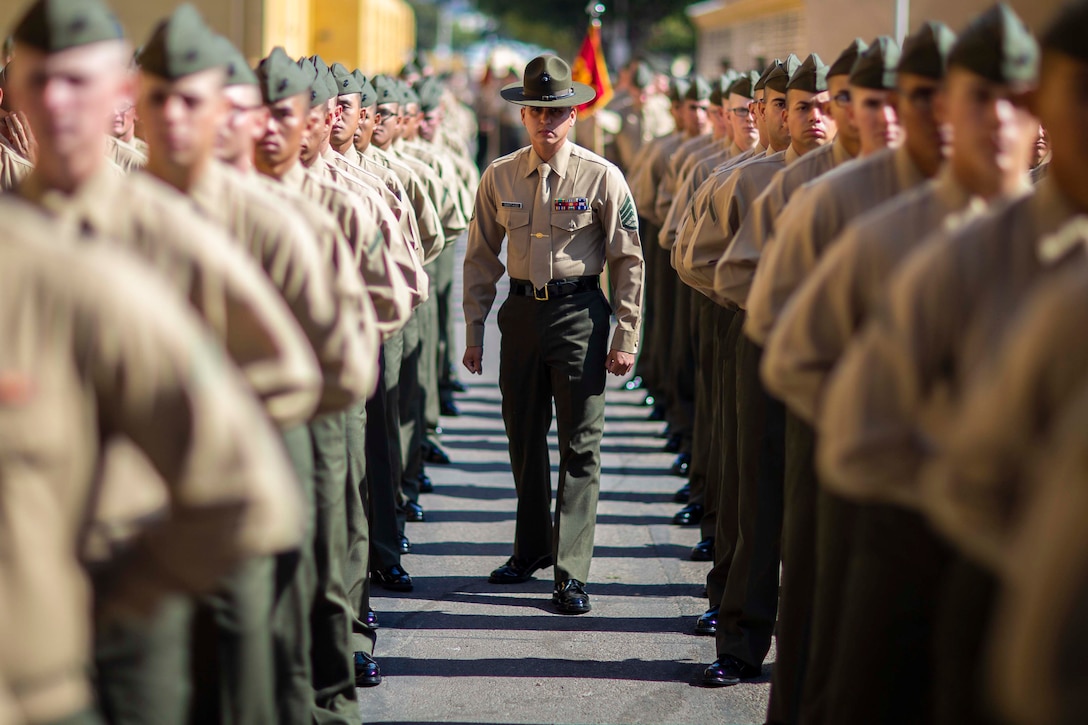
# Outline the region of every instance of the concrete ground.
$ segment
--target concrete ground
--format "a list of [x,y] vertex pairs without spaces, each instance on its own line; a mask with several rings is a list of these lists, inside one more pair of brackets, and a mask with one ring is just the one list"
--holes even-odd
[[594,609],[590,614],[574,617],[556,615],[550,609],[552,569],[538,572],[536,581],[514,586],[489,585],[486,575],[510,555],[516,502],[499,405],[497,374],[498,333],[492,324],[486,333],[485,375],[472,378],[460,371],[471,390],[458,398],[462,416],[443,419],[443,444],[453,459],[452,466],[428,466],[436,491],[421,497],[428,521],[408,525],[414,551],[402,561],[416,583],[413,593],[397,594],[375,588],[373,602],[381,627],[375,654],[386,678],[380,687],[357,690],[364,723],[644,723],[657,725],[687,723],[747,724],[764,722],[771,656],[760,680],[730,688],[706,689],[697,685],[704,667],[716,657],[713,638],[694,636],[691,626],[707,605],[702,593],[709,564],[690,562],[686,556],[699,537],[698,529],[671,526],[671,515],[680,508],[671,497],[684,481],[666,473],[672,457],[662,451],[661,424],[647,421],[641,393],[623,391],[619,379],[610,381],[595,555],[588,589]]

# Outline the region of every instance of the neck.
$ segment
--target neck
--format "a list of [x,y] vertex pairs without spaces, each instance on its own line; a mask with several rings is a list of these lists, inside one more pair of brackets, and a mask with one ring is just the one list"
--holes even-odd
[[289,156],[287,160],[277,164],[267,164],[263,163],[259,160],[256,161],[255,166],[258,172],[266,176],[279,180],[284,178],[296,165],[300,163],[300,158],[296,154]]
[[565,137],[554,145],[545,146],[537,143],[532,144],[532,148],[539,158],[544,162],[549,162],[562,147],[566,143],[567,139]]
[[333,145],[334,150],[341,155],[348,155],[351,150],[355,148],[354,143],[354,138],[349,136],[349,139],[343,143],[338,145]]
[[33,172],[43,188],[59,191],[66,194],[71,194],[75,192],[96,175],[103,166],[108,163],[104,149],[98,154],[87,154],[81,153],[78,159],[68,163],[56,163],[40,155]]
[[255,145],[252,145],[231,159],[220,159],[221,162],[234,169],[244,174],[249,174],[255,169],[254,158]]
[[378,148],[383,151],[388,151],[393,142],[391,138],[384,143],[373,140],[372,139],[372,143]]
[[128,132],[124,133],[117,138],[122,141],[129,143],[133,142],[134,136],[134,129],[130,129]]
[[921,173],[927,178],[931,178],[935,176],[939,170],[941,165],[941,161],[940,154],[935,154],[931,148],[919,148],[910,144],[909,137],[905,142],[907,152],[912,161]]
[[857,157],[860,152],[860,140],[857,138],[849,138],[840,134],[836,136],[835,141],[839,142],[844,150],[852,157]]
[[183,193],[187,193],[194,185],[206,168],[209,161],[208,156],[189,166],[181,166],[170,163],[152,152],[147,163],[147,171],[152,175]]
[[783,141],[778,141],[774,139],[769,139],[769,148],[775,153],[786,150],[790,145],[790,140],[788,137]]

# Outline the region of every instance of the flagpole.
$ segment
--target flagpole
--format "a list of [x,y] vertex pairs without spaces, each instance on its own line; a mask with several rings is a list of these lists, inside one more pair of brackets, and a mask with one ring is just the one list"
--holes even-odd
[[[600,18],[606,10],[605,5],[597,0],[590,0],[586,7],[585,11],[590,18],[591,27],[600,28],[601,24]],[[593,133],[592,146],[592,151],[600,156],[604,157],[604,142],[602,129],[596,119],[593,119],[592,128]],[[612,287],[608,267],[606,264],[601,275],[601,289],[606,290],[610,305],[612,301],[614,291]]]

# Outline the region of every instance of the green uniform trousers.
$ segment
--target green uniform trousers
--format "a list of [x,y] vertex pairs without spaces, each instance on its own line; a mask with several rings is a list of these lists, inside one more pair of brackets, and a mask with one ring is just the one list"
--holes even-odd
[[142,620],[131,619],[100,624],[95,634],[95,660],[97,697],[103,716],[111,725],[182,725],[187,722],[191,694],[190,663],[190,635],[194,608],[190,596],[175,595],[165,598],[154,615]]
[[[658,256],[654,251],[654,245],[643,245],[644,263],[644,279],[645,291],[642,309],[642,327],[640,339],[648,342],[653,341],[657,322],[653,292],[658,284]],[[634,375],[643,378],[643,388],[655,394],[658,389],[657,372],[655,362],[656,352],[651,344],[643,344],[636,360]],[[648,241],[653,226],[643,217],[638,216],[640,239]]]
[[189,722],[193,724],[216,723],[223,725],[259,725],[276,721],[276,690],[272,630],[270,625],[275,594],[275,558],[262,557],[246,563],[226,578],[215,592],[198,599],[193,629],[192,678],[194,689]]
[[367,458],[366,481],[368,492],[371,555],[370,570],[384,570],[401,562],[400,541],[401,530],[397,518],[397,500],[401,468],[399,437],[400,418],[396,395],[400,364],[400,351],[403,345],[402,335],[398,332],[382,346],[380,356],[382,379],[374,396],[368,401],[367,410],[371,425],[367,428],[366,451]]
[[681,434],[681,453],[692,453],[695,419],[695,361],[697,353],[695,345],[695,328],[693,324],[693,294],[698,294],[677,277],[674,293],[673,317],[671,327],[671,338],[668,342],[669,355],[668,372],[670,382],[666,385],[672,390],[672,405],[675,409],[674,420],[674,431]]
[[[419,379],[422,408],[420,413],[425,437],[435,436],[440,423],[440,397],[438,384],[439,328],[438,299],[434,292],[420,307],[421,314],[419,331],[421,348],[419,362]],[[437,260],[425,267],[432,292],[437,286]],[[422,459],[420,455],[420,465],[422,471]]]
[[715,525],[714,564],[707,576],[707,591],[710,608],[719,607],[723,597],[737,543],[738,531],[738,518],[739,472],[737,462],[737,447],[736,348],[744,316],[736,310],[720,308],[714,352],[717,363],[715,372],[716,390],[715,399],[716,407],[715,428],[720,438],[716,447],[720,452],[716,459],[717,465],[711,470],[716,477],[710,480],[716,486],[717,514]]
[[778,602],[780,549],[783,507],[784,447],[784,407],[769,396],[760,381],[758,372],[762,349],[741,333],[738,338],[736,354],[737,402],[737,460],[739,483],[736,505],[738,534],[720,606],[716,636],[718,656],[730,655],[752,666],[761,666],[769,650],[776,619]]
[[898,507],[877,505],[859,509],[856,521],[844,601],[840,616],[838,647],[833,661],[826,721],[837,725],[929,723],[933,717],[933,638],[935,617],[944,574],[951,552],[919,514]]
[[351,650],[373,654],[377,631],[365,623],[369,607],[370,537],[368,476],[369,464],[369,441],[371,437],[371,427],[378,428],[380,440],[387,440],[382,429],[385,423],[384,417],[369,421],[367,401],[359,401],[345,412],[347,436],[349,473],[346,483],[345,499],[348,540],[348,552],[346,574],[347,594],[352,616]]
[[[607,355],[611,311],[601,291],[593,290],[544,301],[512,294],[502,305],[497,316],[501,337],[499,384],[513,476],[518,496],[514,555],[528,561],[552,555],[556,583],[569,579],[587,582],[592,558],[601,467],[600,445],[604,424],[605,363]],[[559,471],[554,522],[551,512],[552,485],[547,435],[552,421],[553,399],[559,439]]]
[[781,591],[776,630],[776,656],[768,712],[768,722],[773,724],[798,723],[810,647],[813,604],[816,582],[816,505],[818,486],[814,464],[815,435],[811,425],[787,410],[786,417],[786,458],[784,504],[781,551],[782,559]]
[[[655,394],[660,402],[666,406],[666,417],[672,433],[684,437],[690,435],[692,420],[684,418],[684,411],[679,407],[676,386],[676,375],[672,367],[672,355],[673,327],[678,299],[676,290],[680,284],[679,279],[665,251],[661,250],[659,259],[658,282],[656,290],[649,290],[647,294],[652,294],[657,308],[658,321],[652,333],[653,337],[646,343],[657,349],[655,364],[659,389]],[[656,235],[648,246],[656,246]]]
[[695,370],[693,390],[694,396],[694,420],[692,458],[689,470],[690,495],[687,503],[705,505],[705,491],[712,446],[714,442],[712,417],[713,407],[711,395],[714,361],[713,350],[714,346],[713,331],[709,330],[716,305],[713,301],[692,289],[691,318],[691,338],[695,353]]
[[419,502],[419,476],[423,469],[422,452],[421,448],[425,433],[421,379],[422,329],[426,312],[423,306],[419,306],[413,313],[403,331],[403,344],[397,397],[399,416],[401,475],[398,481],[398,522],[400,529],[404,529],[406,518],[403,503],[407,501]]
[[63,718],[45,723],[41,723],[38,725],[104,725],[104,722],[100,715],[94,710],[86,710]]
[[457,240],[449,241],[435,262],[435,288],[431,293],[436,298],[438,321],[438,358],[437,369],[439,394],[442,400],[451,401],[453,395],[452,384],[457,379],[456,370],[456,340],[455,323],[456,317],[452,299],[456,262],[456,250]]

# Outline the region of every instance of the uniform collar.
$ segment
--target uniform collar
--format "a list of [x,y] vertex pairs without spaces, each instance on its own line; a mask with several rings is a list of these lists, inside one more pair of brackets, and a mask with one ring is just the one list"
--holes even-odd
[[[573,148],[573,143],[568,139],[560,147],[552,158],[547,162],[558,177],[565,178],[567,169],[571,156]],[[527,177],[537,170],[541,163],[545,163],[537,154],[535,150],[529,147],[529,152],[527,156],[527,167],[523,171],[523,176]]]
[[282,183],[292,189],[299,190],[303,187],[304,181],[306,180],[308,172],[301,162],[297,162],[291,168],[281,179]]
[[204,171],[189,190],[188,194],[199,207],[206,208],[214,208],[218,205],[223,203],[225,198],[223,192],[228,171],[224,165],[217,161],[212,161],[206,165]]
[[784,153],[783,160],[786,166],[792,165],[796,161],[802,157],[802,154],[798,153],[792,143],[787,148]]
[[118,195],[117,190],[124,178],[115,173],[108,163],[103,162],[99,169],[72,193],[46,188],[36,173],[31,174],[18,190],[20,196],[42,209],[49,215],[99,233],[111,226],[109,218],[115,214],[113,207]]

